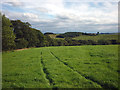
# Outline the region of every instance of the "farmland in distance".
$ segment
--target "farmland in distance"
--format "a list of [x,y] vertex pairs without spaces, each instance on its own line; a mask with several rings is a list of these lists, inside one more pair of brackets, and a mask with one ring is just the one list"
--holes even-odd
[[84,35],[73,38],[73,39],[78,40],[90,40],[97,41],[101,39],[104,40],[118,40],[118,38],[119,34],[99,34],[101,35],[94,36],[90,36]]

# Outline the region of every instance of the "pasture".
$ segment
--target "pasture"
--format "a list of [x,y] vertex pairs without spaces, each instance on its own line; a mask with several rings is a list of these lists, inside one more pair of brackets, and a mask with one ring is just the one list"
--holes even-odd
[[91,40],[95,41],[102,40],[118,40],[118,34],[101,34],[96,36],[82,35],[74,38],[72,39],[79,40]]
[[3,88],[118,88],[118,71],[119,73],[118,66],[118,45],[97,45],[95,46],[91,45],[88,45],[84,46],[69,46],[49,47],[33,48],[19,51],[15,51],[3,52],[2,57],[2,84]]

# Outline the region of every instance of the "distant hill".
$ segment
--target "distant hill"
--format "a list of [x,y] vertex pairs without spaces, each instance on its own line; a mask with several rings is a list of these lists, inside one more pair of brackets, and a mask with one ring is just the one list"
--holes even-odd
[[76,32],[65,32],[67,33],[59,34],[49,34],[50,37],[54,39],[58,39],[65,40],[68,38],[71,38],[73,40],[81,40],[90,41],[97,42],[101,40],[109,41],[112,42],[110,41],[114,42],[112,41],[119,42],[118,37],[118,33],[98,33],[100,34],[96,33],[90,33]]
[[102,40],[117,40],[118,42],[118,34],[98,34],[100,35],[92,36],[84,35],[72,38],[75,40],[91,40],[95,41]]
[[83,35],[94,36],[98,35],[98,33],[89,33],[77,32],[65,32],[67,33],[57,35],[56,38],[62,38],[71,37],[71,38]]
[[76,40],[90,40],[97,41],[102,39],[103,40],[117,40],[118,42],[118,33],[90,33],[76,32],[68,32],[60,34],[57,34],[48,32],[43,35],[47,35],[54,39],[60,39],[64,40],[66,38],[70,38]]
[[45,33],[44,34],[44,35],[55,34],[51,32],[47,32]]
[[119,34],[117,33],[99,33],[102,34]]

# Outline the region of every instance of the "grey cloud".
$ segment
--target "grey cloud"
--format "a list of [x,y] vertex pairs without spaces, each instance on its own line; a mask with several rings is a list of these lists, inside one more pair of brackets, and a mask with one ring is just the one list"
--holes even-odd
[[[117,32],[117,23],[107,24],[95,24],[91,22],[92,23],[86,24],[85,24],[81,22],[82,23],[74,22],[72,23],[62,22],[61,19],[56,19],[58,20],[55,20],[51,22],[44,22],[34,23],[33,27],[38,28],[44,33],[44,32],[48,32],[61,33],[74,31],[79,32]],[[59,24],[60,22],[64,24],[60,25]]]
[[11,5],[15,7],[19,7],[24,5],[24,3],[22,2],[5,2],[2,4],[6,4]]
[[70,17],[64,16],[57,15],[56,17],[59,19],[63,20],[67,20],[71,18],[68,18]]
[[[5,14],[7,15],[11,18],[9,19],[18,19],[19,16],[19,19],[23,21],[27,21],[31,23],[32,27],[36,28],[40,30],[44,33],[44,32],[48,32],[61,33],[73,31],[82,32],[117,32],[117,23],[107,24],[95,24],[94,22],[90,21],[89,22],[89,24],[88,22],[87,20],[83,21],[75,21],[68,18],[64,19],[59,17],[59,18],[54,19],[50,21],[41,21],[37,22],[29,20],[28,17],[26,20],[25,17],[22,16],[22,14],[15,14],[13,12],[12,16],[11,14]],[[15,15],[14,17],[13,14]],[[88,23],[87,25],[86,23],[87,23]]]
[[42,7],[39,7],[35,8],[35,10],[45,13],[48,13],[48,10],[46,8]]

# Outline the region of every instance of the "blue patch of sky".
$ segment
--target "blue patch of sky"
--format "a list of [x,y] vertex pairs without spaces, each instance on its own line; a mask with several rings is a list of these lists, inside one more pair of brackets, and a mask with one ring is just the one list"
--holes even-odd
[[25,10],[19,7],[14,7],[9,5],[3,4],[2,5],[2,9],[5,10],[13,12],[25,12]]
[[54,19],[56,17],[53,15],[47,14],[47,17],[50,19]]
[[82,4],[86,4],[86,2],[64,2],[64,7],[66,8],[70,8],[76,6],[80,6]]
[[30,9],[24,9],[25,11],[24,12],[28,11],[26,12],[28,13],[32,13],[37,15],[41,18],[48,19],[54,19],[55,17],[55,15],[50,14],[46,12],[42,12],[34,9],[34,8]]
[[[54,15],[42,13],[39,13],[39,17],[43,19],[54,19],[56,17]],[[37,13],[37,15],[38,15],[38,14]]]
[[73,3],[71,2],[64,2],[65,9],[66,8],[70,8],[72,4],[73,6]]
[[119,3],[117,2],[110,2],[111,4],[116,5]]
[[33,11],[29,12],[31,13],[35,12],[33,13],[39,16],[39,18],[46,19],[54,19],[55,17],[55,15],[47,14],[49,13],[45,13],[38,11],[40,12],[35,11],[31,12]]
[[90,8],[91,7],[92,9],[92,7],[95,8],[99,8],[104,7],[104,2],[97,2],[97,5],[96,2],[65,2],[64,4],[65,8],[71,8],[73,6],[79,6],[83,4],[88,4]]
[[104,2],[97,2],[97,5],[96,2],[88,2],[89,6],[92,7],[99,8],[104,6],[104,3],[103,5]]
[[55,17],[54,15],[49,15],[51,14],[40,12],[39,10],[39,12],[33,9],[29,10],[31,9],[27,9],[20,7],[16,7],[4,4],[2,4],[2,10],[6,10],[12,12],[26,13],[31,13],[35,14],[40,15],[41,18],[49,19],[47,18],[52,19],[56,18]]

